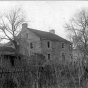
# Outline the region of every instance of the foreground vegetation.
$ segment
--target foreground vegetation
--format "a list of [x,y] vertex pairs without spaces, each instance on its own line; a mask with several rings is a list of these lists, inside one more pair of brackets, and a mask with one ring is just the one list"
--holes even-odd
[[28,57],[22,56],[20,59],[21,66],[19,68],[19,63],[13,66],[11,67],[13,68],[9,68],[7,69],[6,67],[2,68],[0,68],[1,69],[0,72],[0,86],[4,88],[22,88],[26,87],[24,88],[30,88],[28,87],[33,88],[50,88],[48,87],[53,88],[86,88],[86,86],[88,82],[88,71],[87,66],[79,66],[78,63],[74,63],[64,64],[59,61],[53,61],[51,60],[47,62],[46,61],[43,55],[39,54],[35,54]]

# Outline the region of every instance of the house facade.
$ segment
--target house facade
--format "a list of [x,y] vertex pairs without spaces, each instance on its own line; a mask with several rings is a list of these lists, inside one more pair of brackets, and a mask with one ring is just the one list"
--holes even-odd
[[[56,59],[64,61],[71,61],[72,57],[72,43],[55,34],[55,31],[54,30],[50,30],[50,32],[47,32],[34,29],[28,28],[27,22],[26,24],[25,22],[22,26],[22,30],[19,34],[18,36],[19,40],[20,38],[25,40],[27,41],[24,41],[24,46],[26,46],[26,48],[28,52],[29,55],[32,55],[34,53],[39,53],[44,55],[46,59],[47,60],[51,60]],[[20,51],[21,53],[25,53],[24,47],[23,49],[21,47]],[[27,45],[25,45],[26,44],[27,42]]]

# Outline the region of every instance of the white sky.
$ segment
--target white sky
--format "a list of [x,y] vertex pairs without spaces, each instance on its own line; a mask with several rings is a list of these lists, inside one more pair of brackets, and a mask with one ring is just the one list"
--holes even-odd
[[73,15],[76,11],[76,10],[81,8],[86,7],[88,8],[88,1],[0,1],[0,11],[6,11],[12,8],[12,7],[21,6],[25,12],[26,15],[28,19],[26,20],[30,21],[28,25],[29,27],[39,29],[37,30],[49,31],[51,29],[55,29],[55,33],[60,36],[64,38],[66,38],[67,34],[67,33],[63,26],[64,26],[64,25]]

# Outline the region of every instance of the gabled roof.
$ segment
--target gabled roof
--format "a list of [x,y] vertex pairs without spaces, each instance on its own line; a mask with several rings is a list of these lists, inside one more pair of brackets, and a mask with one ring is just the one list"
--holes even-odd
[[38,30],[29,28],[26,28],[37,35],[41,38],[43,39],[47,39],[55,41],[66,42],[67,43],[71,43],[71,42],[55,34],[48,32]]
[[[30,28],[26,28],[29,30],[34,33],[42,39],[49,39],[50,40],[63,42],[73,44],[71,42],[55,34],[48,32],[38,30]],[[10,40],[8,43],[4,44],[1,46],[0,47],[0,51],[9,51],[14,52],[14,48],[10,47],[7,47],[11,45],[11,44]],[[19,34],[18,33],[18,35],[19,35]]]

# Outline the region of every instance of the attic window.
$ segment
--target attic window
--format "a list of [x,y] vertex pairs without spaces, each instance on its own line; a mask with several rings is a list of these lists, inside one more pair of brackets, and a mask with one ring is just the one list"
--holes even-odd
[[50,42],[48,40],[47,45],[47,47],[50,48]]
[[34,48],[33,47],[33,43],[30,43],[30,49]]

